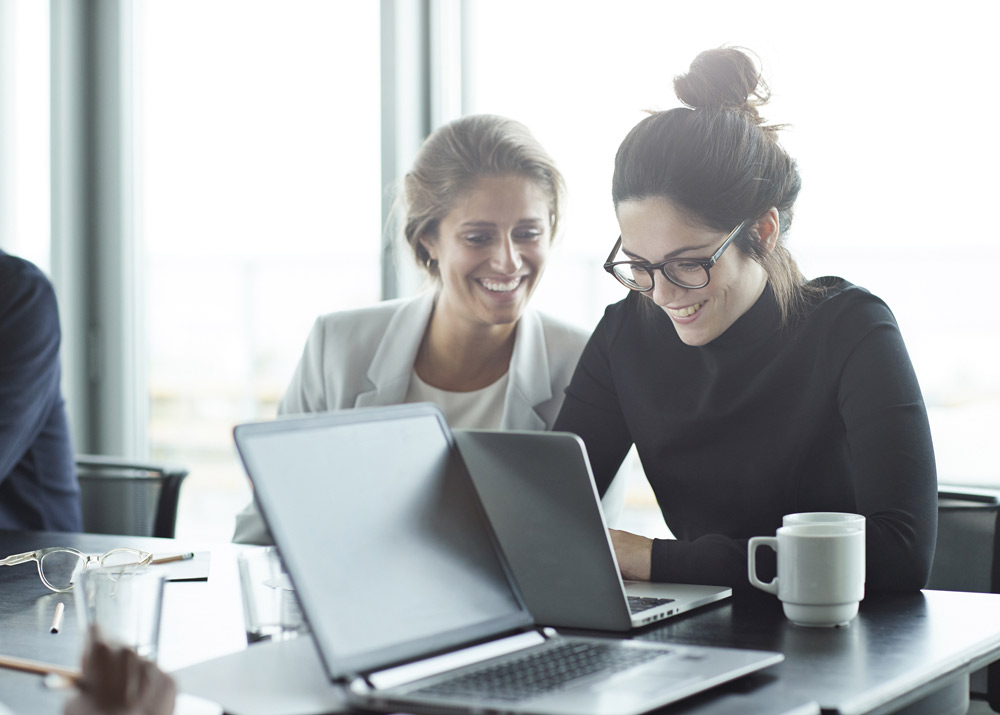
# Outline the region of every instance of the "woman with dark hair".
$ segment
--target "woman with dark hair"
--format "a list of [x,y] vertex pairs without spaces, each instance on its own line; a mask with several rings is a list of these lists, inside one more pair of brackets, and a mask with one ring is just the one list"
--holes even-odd
[[604,490],[633,442],[674,540],[655,540],[613,529],[612,538],[623,577],[747,587],[747,538],[774,533],[786,512],[851,511],[867,516],[867,588],[915,590],[924,586],[930,568],[936,533],[936,471],[929,427],[918,383],[892,312],[878,297],[838,277],[805,280],[785,246],[801,181],[795,163],[777,141],[778,126],[766,126],[756,109],[768,100],[768,91],[752,58],[738,48],[723,48],[702,52],[673,86],[684,106],[652,114],[630,130],[616,156],[612,193],[621,233],[604,268],[631,291],[625,299],[609,307],[584,351],[554,429],[578,433],[586,443],[599,489]]

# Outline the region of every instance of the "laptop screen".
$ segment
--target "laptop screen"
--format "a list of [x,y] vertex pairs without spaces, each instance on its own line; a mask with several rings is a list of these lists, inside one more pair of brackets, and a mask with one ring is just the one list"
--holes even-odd
[[532,623],[509,575],[480,503],[439,409],[425,404],[354,410],[236,427],[236,441],[248,473],[254,483],[256,499],[283,558],[330,675],[338,677],[389,665]]

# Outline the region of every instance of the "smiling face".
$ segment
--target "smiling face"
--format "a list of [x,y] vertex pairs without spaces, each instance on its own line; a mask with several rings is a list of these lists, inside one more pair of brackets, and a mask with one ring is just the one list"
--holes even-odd
[[[709,285],[698,289],[687,289],[676,286],[657,271],[653,290],[645,294],[667,313],[683,343],[693,346],[706,345],[721,335],[757,301],[766,283],[766,274],[763,267],[732,245],[711,269]],[[664,196],[643,199],[618,203],[617,213],[622,235],[622,251],[629,260],[638,260],[654,263],[676,257],[708,259],[726,239],[727,234],[695,223]],[[744,231],[753,227],[749,223]]]
[[537,183],[517,175],[481,177],[460,197],[451,211],[440,222],[436,236],[425,236],[419,239],[437,265],[442,286],[436,307],[438,317],[482,326],[513,325],[520,317],[541,277],[550,248],[550,218],[549,197]]

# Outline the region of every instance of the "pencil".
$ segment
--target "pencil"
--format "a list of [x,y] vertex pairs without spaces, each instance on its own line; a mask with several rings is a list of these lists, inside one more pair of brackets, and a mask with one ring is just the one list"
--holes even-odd
[[159,564],[192,559],[194,556],[193,551],[185,553],[155,558],[149,563],[153,564]]
[[59,633],[63,621],[65,606],[64,602],[59,602],[56,606],[50,630],[50,633],[54,634]]
[[81,674],[79,670],[62,666],[34,661],[8,656],[0,655],[0,667],[43,675],[56,674],[74,683],[80,680]]

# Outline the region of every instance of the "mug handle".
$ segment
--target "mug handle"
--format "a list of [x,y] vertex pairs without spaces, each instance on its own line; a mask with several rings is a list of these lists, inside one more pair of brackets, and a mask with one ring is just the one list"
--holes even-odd
[[750,538],[748,544],[748,577],[751,584],[756,587],[765,591],[776,595],[778,592],[778,576],[768,582],[763,582],[756,577],[756,554],[758,546],[765,546],[769,547],[777,553],[777,537],[760,536]]

